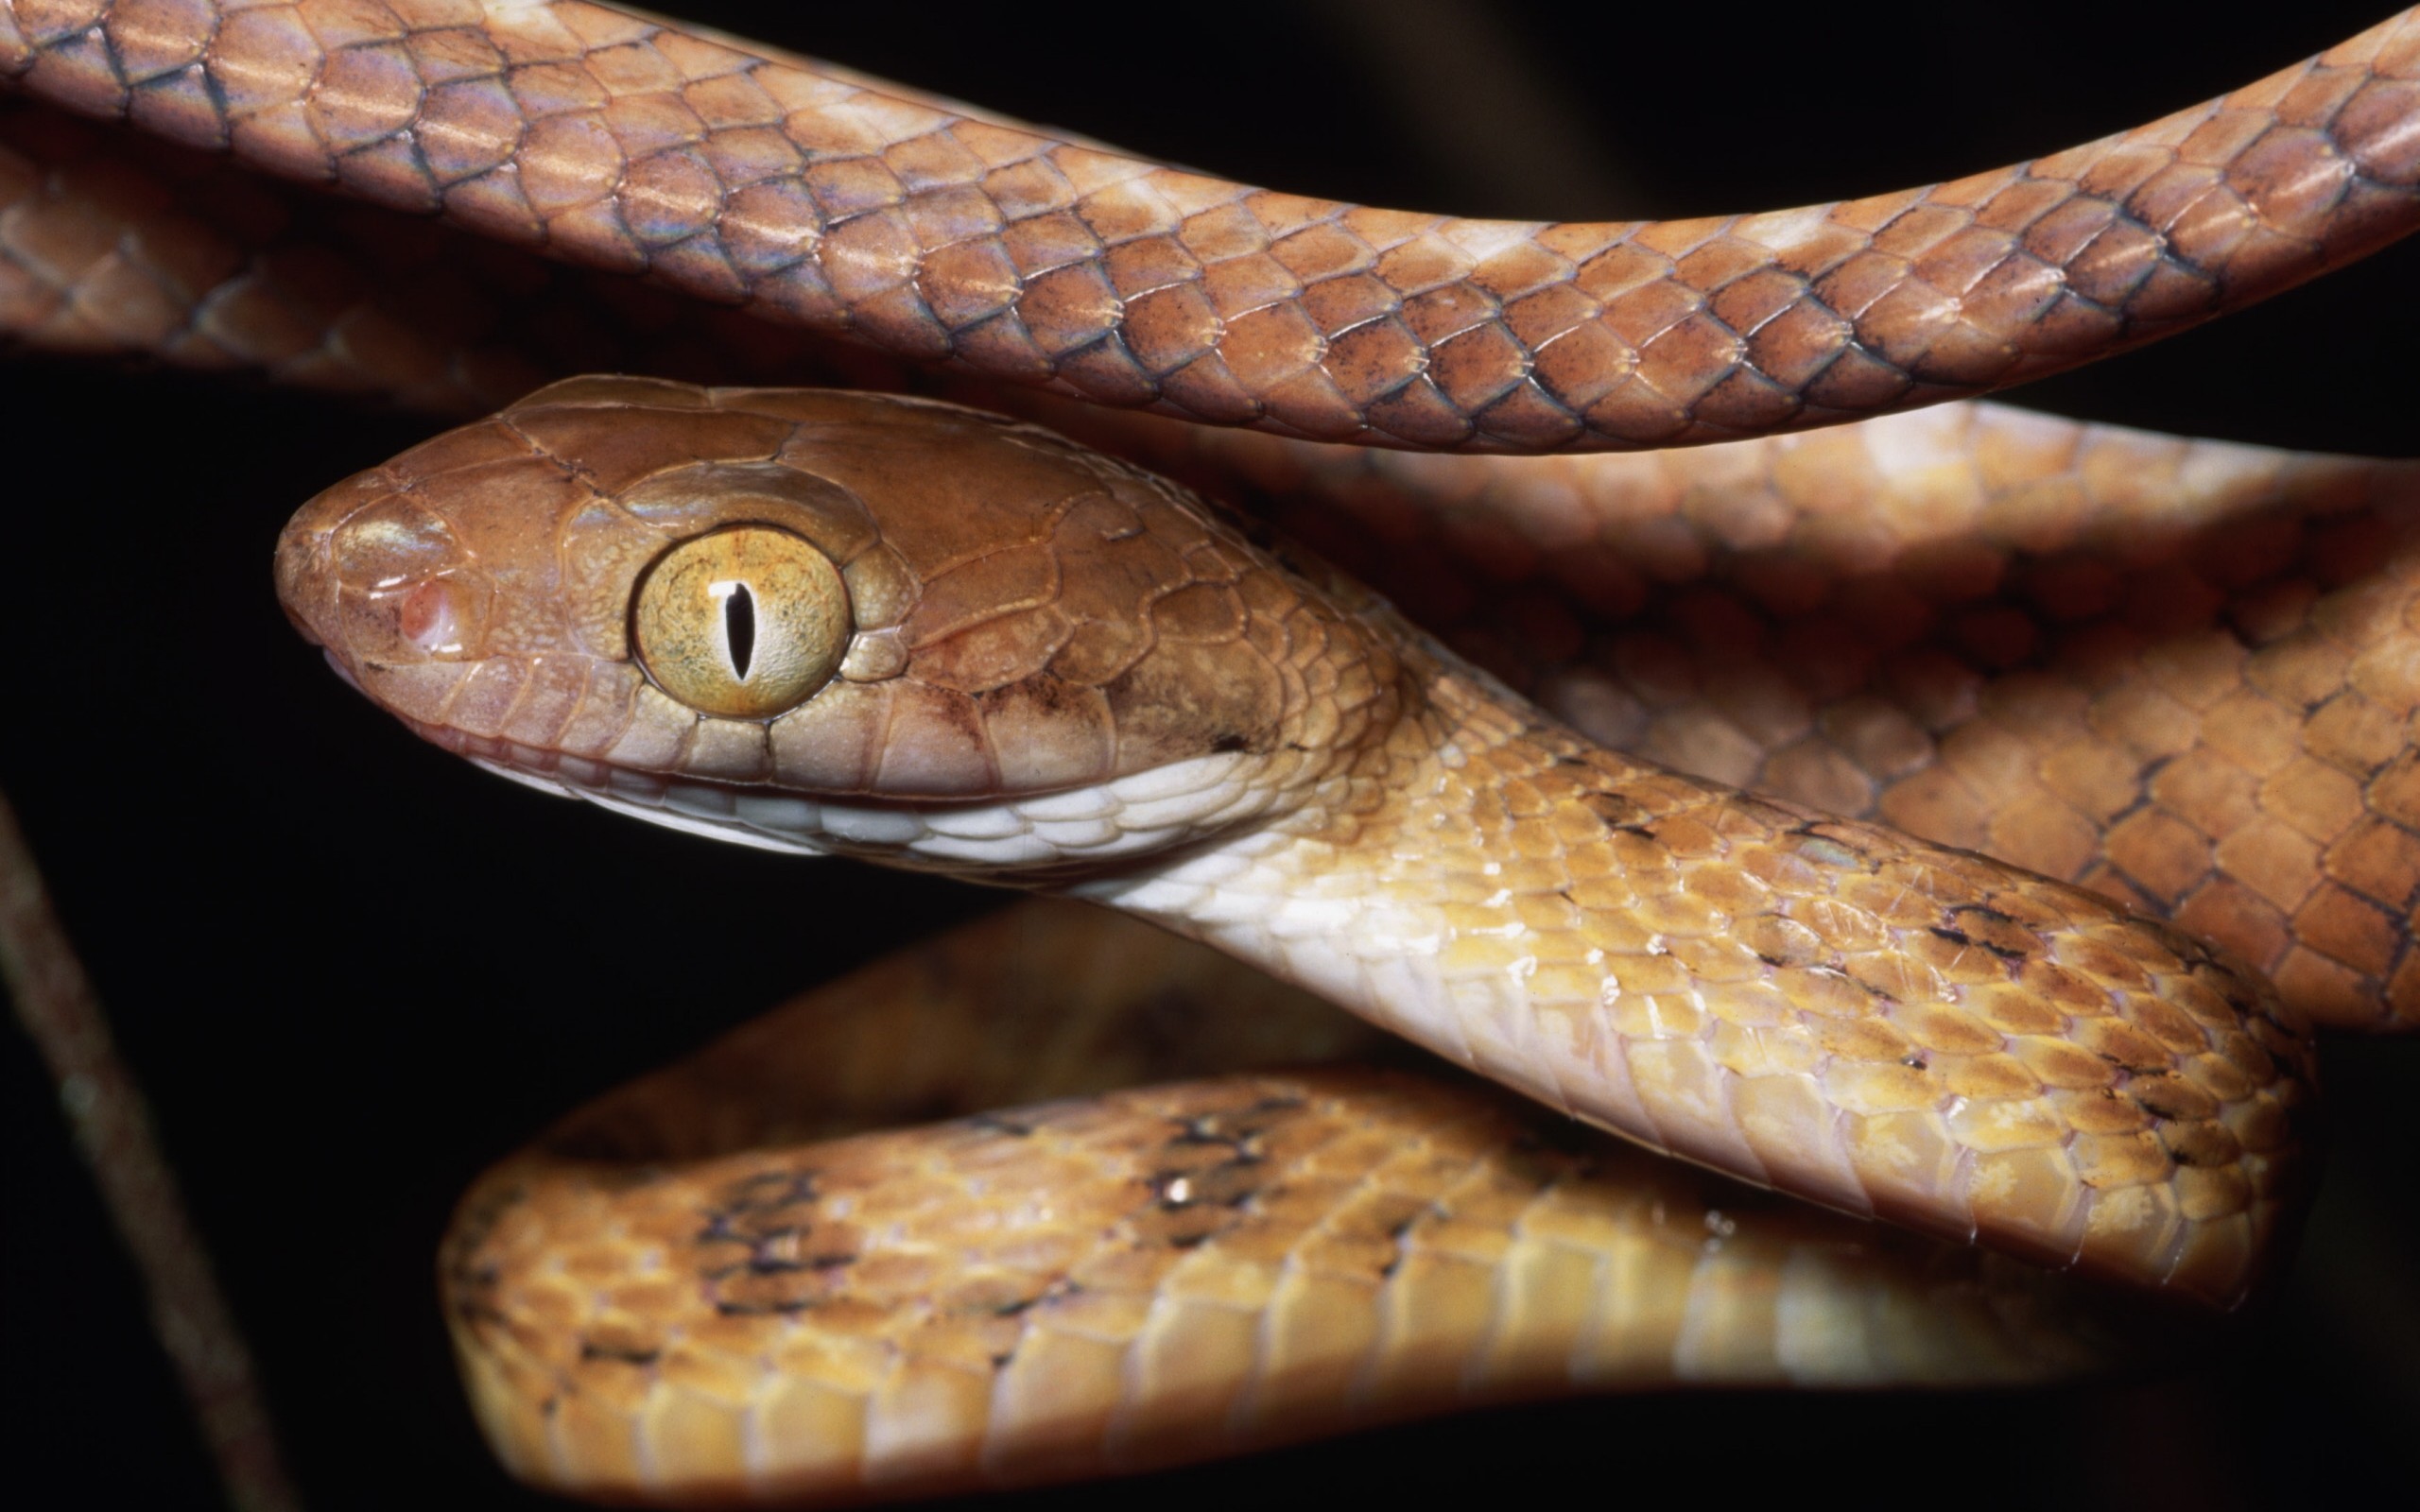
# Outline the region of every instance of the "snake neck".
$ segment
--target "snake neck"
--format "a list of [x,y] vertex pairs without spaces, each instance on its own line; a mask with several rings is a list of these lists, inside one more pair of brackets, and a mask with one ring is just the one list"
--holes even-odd
[[2309,1091],[2308,1045],[2268,987],[2198,943],[2096,896],[1962,852],[1677,775],[1597,747],[1430,642],[1403,657],[1392,721],[1284,818],[1147,872],[1089,885],[1082,891],[1263,966],[1486,1075],[1624,1138],[1840,1209],[2229,1304],[2241,1297],[2290,1201]]

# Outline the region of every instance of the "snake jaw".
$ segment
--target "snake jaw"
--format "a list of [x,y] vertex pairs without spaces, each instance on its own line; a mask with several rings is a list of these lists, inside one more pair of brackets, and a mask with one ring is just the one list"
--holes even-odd
[[1237,754],[1214,754],[1080,789],[985,802],[886,805],[810,798],[755,787],[639,773],[445,727],[413,724],[419,734],[495,775],[553,796],[576,799],[651,824],[752,848],[800,855],[842,855],[996,882],[1108,886],[1113,879],[1211,837],[1228,834],[1270,815],[1282,792],[1253,779],[1253,763]]

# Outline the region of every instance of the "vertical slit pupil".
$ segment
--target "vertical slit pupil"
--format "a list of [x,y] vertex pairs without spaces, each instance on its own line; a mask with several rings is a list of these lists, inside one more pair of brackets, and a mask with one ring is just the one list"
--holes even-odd
[[747,679],[752,663],[756,631],[756,623],[752,594],[746,584],[736,584],[722,601],[727,643],[735,678],[743,682]]

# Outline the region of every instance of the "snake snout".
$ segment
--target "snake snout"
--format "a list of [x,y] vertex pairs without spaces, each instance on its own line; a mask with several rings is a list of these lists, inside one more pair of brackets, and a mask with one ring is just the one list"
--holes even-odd
[[464,685],[493,658],[487,643],[493,595],[487,574],[447,519],[396,488],[393,476],[379,470],[358,475],[322,492],[301,508],[282,532],[274,557],[280,604],[304,639],[319,645],[342,679],[394,713],[422,724],[443,724]]
[[324,646],[330,644],[327,630],[330,583],[325,569],[326,502],[336,490],[330,490],[314,498],[291,518],[280,535],[273,553],[273,572],[278,599],[290,623],[311,644]]

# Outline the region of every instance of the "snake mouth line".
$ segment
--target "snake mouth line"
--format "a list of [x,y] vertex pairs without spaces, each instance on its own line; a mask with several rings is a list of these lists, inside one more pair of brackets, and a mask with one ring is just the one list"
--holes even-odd
[[[851,826],[845,814],[838,825],[826,822],[826,806],[793,795],[772,794],[701,779],[669,777],[433,724],[406,720],[417,734],[497,776],[545,794],[586,801],[656,824],[721,840],[792,854],[821,854],[837,848],[828,839],[878,841],[885,832],[882,826]],[[849,813],[879,815],[880,811],[854,810]]]
[[876,803],[839,801],[700,778],[648,772],[406,718],[420,736],[499,776],[543,792],[582,800],[655,824],[717,839],[791,854],[849,854],[961,875],[1096,874],[1115,871],[1140,859],[1171,857],[1264,816],[1272,799],[1267,788],[1249,780],[1249,755],[1215,752],[1101,783],[1014,799],[951,802],[907,799]]

